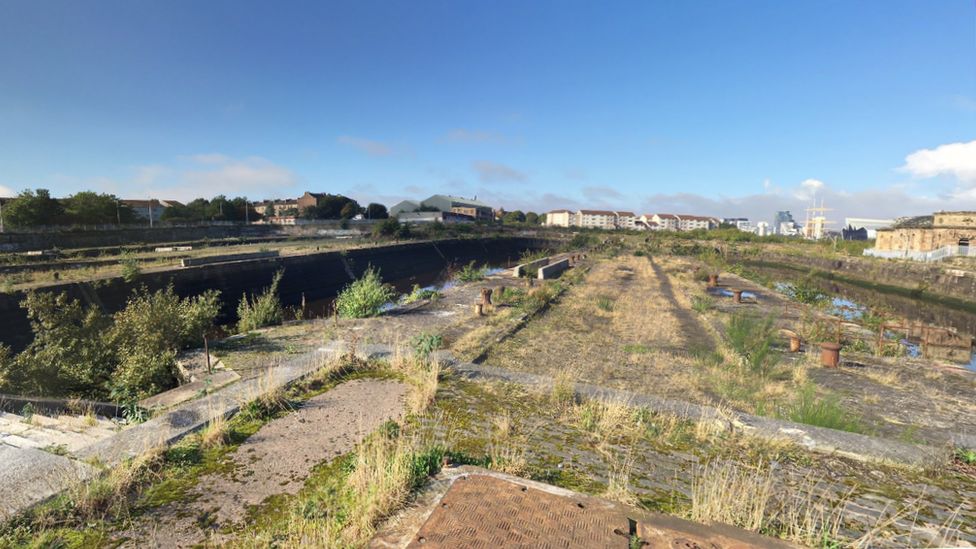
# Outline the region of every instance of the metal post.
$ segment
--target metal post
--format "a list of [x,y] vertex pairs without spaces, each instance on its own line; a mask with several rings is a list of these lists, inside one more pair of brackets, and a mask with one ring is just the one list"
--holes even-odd
[[152,198],[150,197],[148,201],[149,226],[151,229],[153,226],[152,203]]
[[204,348],[206,357],[206,361],[208,374],[213,374],[212,370],[211,359],[209,351],[208,340],[206,333],[205,332],[203,336],[204,342]]
[[4,232],[3,214],[2,205],[2,201],[0,201],[0,233]]
[[883,340],[885,329],[885,324],[886,323],[882,322],[879,327],[878,340],[876,351],[876,356],[880,356],[884,353],[882,351],[883,345]]

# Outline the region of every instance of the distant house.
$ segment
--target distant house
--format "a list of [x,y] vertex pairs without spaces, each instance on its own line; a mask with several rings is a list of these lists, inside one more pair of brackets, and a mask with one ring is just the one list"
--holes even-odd
[[577,225],[584,228],[612,229],[616,228],[616,213],[612,211],[600,210],[585,210],[581,209],[576,213],[577,221]]
[[655,213],[650,217],[649,221],[652,221],[657,224],[660,230],[666,230],[675,231],[679,230],[679,218],[677,215],[665,213]]
[[273,209],[274,215],[280,216],[288,212],[298,213],[300,209],[297,199],[278,199],[276,200],[267,200],[254,203],[253,208],[259,215],[266,216],[269,214],[269,209]]
[[569,227],[574,225],[575,214],[569,210],[563,209],[553,210],[546,213],[545,222],[545,226],[565,227]]
[[637,216],[632,212],[618,211],[616,214],[616,227],[623,229],[632,229],[636,228],[636,223],[638,220]]
[[709,230],[718,226],[717,219],[709,217],[683,214],[680,214],[675,217],[678,217],[678,230],[685,231],[689,231],[699,229]]
[[411,223],[418,224],[439,222],[444,224],[467,223],[473,223],[475,219],[470,216],[452,212],[430,211],[417,211],[415,212],[402,212],[396,216],[398,221],[402,223]]
[[303,195],[296,200],[297,208],[300,212],[318,205],[319,200],[325,197],[327,193],[313,193],[306,191]]
[[426,212],[448,212],[466,216],[479,221],[492,221],[495,215],[494,210],[491,206],[473,199],[468,199],[446,195],[434,195],[420,202],[408,200],[403,201],[393,206],[390,210],[390,215],[399,218],[401,213]]
[[156,222],[160,222],[163,211],[167,208],[175,206],[183,206],[183,204],[174,200],[162,200],[152,199],[148,200],[134,199],[123,199],[119,201],[131,208],[137,220]]

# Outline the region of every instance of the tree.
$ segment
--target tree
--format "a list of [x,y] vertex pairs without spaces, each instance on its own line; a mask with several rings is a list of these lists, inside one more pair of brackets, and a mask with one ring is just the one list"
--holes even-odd
[[544,214],[539,214],[537,222],[538,224],[543,225],[546,223],[547,214],[543,213]]
[[376,203],[371,203],[367,206],[365,215],[369,219],[385,219],[389,218],[389,214],[387,209],[385,205],[380,204]]
[[73,224],[94,225],[123,223],[132,223],[135,219],[135,214],[130,206],[122,203],[117,196],[109,194],[101,194],[90,191],[83,191],[70,196],[64,200],[64,207],[68,222]]
[[529,212],[525,214],[525,222],[532,225],[539,224],[539,215],[534,212]]
[[502,220],[504,224],[509,224],[522,223],[526,221],[526,217],[524,213],[519,210],[514,211],[510,212],[506,212]]
[[264,217],[268,218],[276,216],[276,212],[274,203],[269,203],[265,209],[264,213]]
[[362,209],[356,201],[350,201],[344,205],[340,212],[340,218],[346,220],[351,219],[362,213]]
[[23,191],[14,199],[4,206],[4,221],[12,227],[25,228],[46,225],[55,225],[63,223],[65,219],[63,207],[59,202],[51,197],[48,189],[38,189],[34,191],[28,189]]

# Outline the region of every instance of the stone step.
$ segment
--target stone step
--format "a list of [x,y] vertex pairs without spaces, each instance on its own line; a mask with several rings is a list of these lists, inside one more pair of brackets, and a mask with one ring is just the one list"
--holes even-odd
[[[104,438],[113,435],[115,431],[97,427],[76,431],[68,429],[64,423],[56,419],[41,415],[32,416],[30,422],[20,415],[5,413],[0,416],[0,436],[4,436],[6,442],[11,445],[22,448],[41,448],[63,446],[69,451],[76,451]],[[26,443],[23,438],[31,442]]]

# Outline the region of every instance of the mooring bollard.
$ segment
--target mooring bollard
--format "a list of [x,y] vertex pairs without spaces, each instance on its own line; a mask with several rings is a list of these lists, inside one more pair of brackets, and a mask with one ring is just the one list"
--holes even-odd
[[742,299],[741,301],[743,291],[741,290],[733,290],[733,302],[737,304],[742,304]]
[[483,305],[480,303],[478,303],[474,305],[474,310],[475,316],[479,317],[484,315]]
[[801,341],[799,336],[795,335],[790,335],[789,348],[789,352],[794,353],[799,352],[801,347]]
[[717,274],[709,274],[708,277],[708,287],[716,287],[718,284],[718,278],[719,278]]
[[824,368],[834,368],[838,367],[840,360],[840,354],[841,344],[830,342],[820,343],[821,353],[821,363]]
[[492,305],[492,301],[491,299],[493,291],[491,288],[481,288],[481,303],[485,309],[486,309]]

